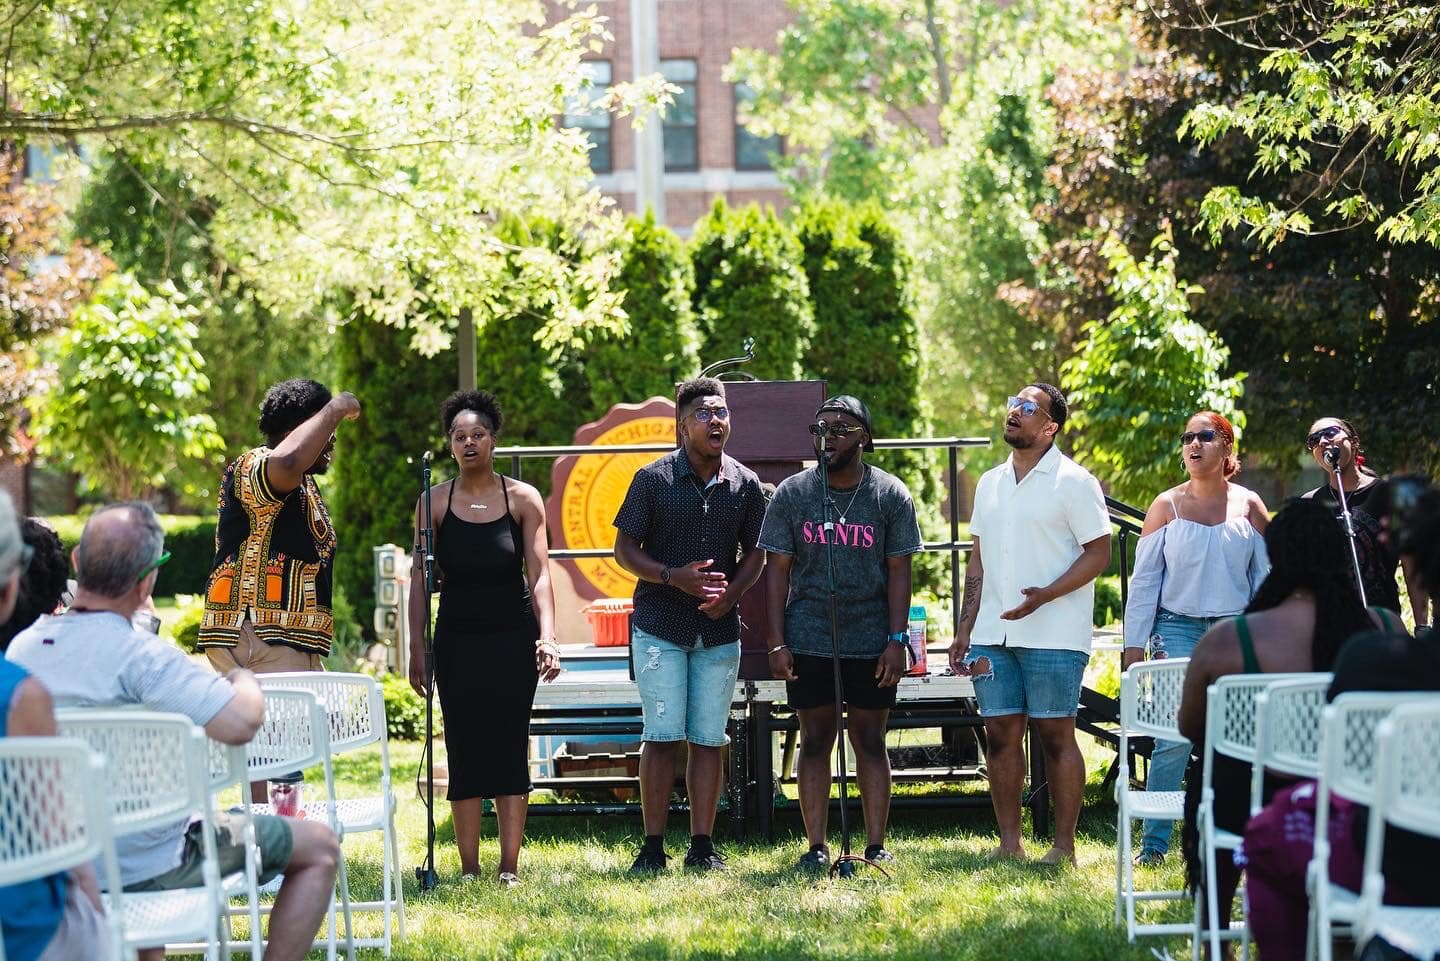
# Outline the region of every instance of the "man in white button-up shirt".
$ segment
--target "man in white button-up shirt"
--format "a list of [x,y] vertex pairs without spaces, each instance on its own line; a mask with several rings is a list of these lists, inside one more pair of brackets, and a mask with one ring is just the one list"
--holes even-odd
[[1069,412],[1065,399],[1056,387],[1036,382],[1009,399],[1003,439],[1013,449],[1009,460],[985,473],[977,486],[971,524],[973,546],[967,566],[959,629],[948,655],[955,673],[972,677],[988,740],[988,774],[1001,842],[991,856],[1023,858],[1020,800],[1025,773],[1023,738],[1028,722],[1033,722],[1041,743],[1055,811],[1055,844],[1040,861],[1049,864],[1074,863],[1075,830],[1084,788],[1084,764],[1075,739],[1075,720],[1083,672],[1089,657],[1095,579],[1110,561],[1110,525],[1101,488],[1093,476],[1053,446]]

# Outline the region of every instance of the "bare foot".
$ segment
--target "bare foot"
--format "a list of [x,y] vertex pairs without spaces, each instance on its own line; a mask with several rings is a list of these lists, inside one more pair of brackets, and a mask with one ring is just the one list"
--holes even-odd
[[1076,860],[1074,852],[1055,847],[1051,847],[1047,853],[1039,859],[1037,863],[1052,866],[1075,866]]
[[993,861],[1002,861],[1006,860],[1017,861],[1024,861],[1026,857],[1022,846],[1013,849],[1007,848],[1002,845],[995,848],[987,852],[984,856],[986,860]]

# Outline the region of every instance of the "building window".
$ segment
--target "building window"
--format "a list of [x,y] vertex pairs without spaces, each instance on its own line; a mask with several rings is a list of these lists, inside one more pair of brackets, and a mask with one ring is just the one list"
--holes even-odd
[[612,141],[612,114],[594,103],[604,94],[612,81],[612,64],[607,59],[581,62],[582,80],[580,90],[567,100],[563,125],[584,130],[592,146],[589,155],[591,170],[598,175],[613,171]]
[[737,170],[768,170],[773,167],[772,156],[779,156],[783,149],[780,137],[774,135],[766,137],[757,136],[744,127],[741,120],[741,106],[754,100],[755,94],[745,83],[739,83],[734,86],[735,108],[735,165]]
[[664,168],[667,172],[680,171],[694,171],[699,169],[698,153],[697,70],[696,61],[690,58],[660,61],[660,72],[666,81],[681,89],[665,112],[663,124]]

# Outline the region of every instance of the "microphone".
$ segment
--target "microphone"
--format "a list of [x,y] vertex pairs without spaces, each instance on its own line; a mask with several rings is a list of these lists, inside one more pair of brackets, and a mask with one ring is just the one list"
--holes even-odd
[[428,448],[422,455],[422,464],[428,467],[431,461],[432,453]]
[[1324,453],[1323,458],[1327,465],[1333,470],[1337,468],[1341,453],[1340,448],[1332,446],[1326,449]]

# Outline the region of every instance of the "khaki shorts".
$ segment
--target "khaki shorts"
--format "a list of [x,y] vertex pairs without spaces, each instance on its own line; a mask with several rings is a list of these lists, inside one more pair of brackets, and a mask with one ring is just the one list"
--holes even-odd
[[233,647],[206,647],[205,653],[212,667],[222,675],[238,667],[247,669],[257,674],[324,670],[322,659],[318,654],[303,651],[281,644],[272,645],[258,638],[251,620],[241,622],[237,644]]
[[[185,834],[181,863],[176,867],[156,877],[126,886],[124,890],[128,892],[165,891],[202,885],[203,842],[200,834],[201,822],[191,823]],[[293,832],[286,818],[257,814],[254,819],[257,844],[260,850],[259,881],[262,885],[280,874],[289,863],[293,850]],[[215,818],[215,840],[221,877],[244,870],[243,817],[238,811],[222,812]]]

